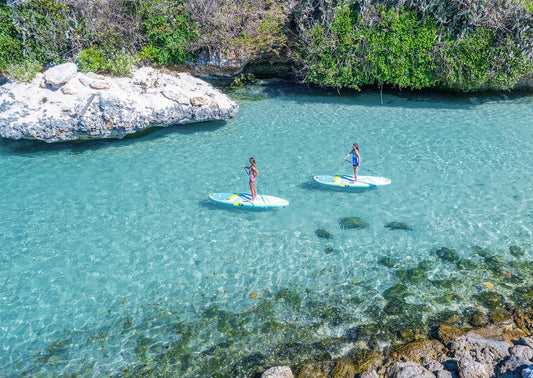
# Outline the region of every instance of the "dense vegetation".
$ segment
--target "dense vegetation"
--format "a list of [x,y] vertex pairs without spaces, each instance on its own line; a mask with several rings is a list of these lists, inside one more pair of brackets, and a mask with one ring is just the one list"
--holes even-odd
[[533,24],[533,0],[271,0],[97,0],[88,2],[80,0],[0,0],[0,71],[11,77],[28,78],[43,65],[50,65],[74,59],[81,69],[123,75],[135,64],[176,65],[228,58],[243,62],[280,53],[291,58],[301,80],[323,86],[358,89],[366,85],[390,85],[414,89],[431,87],[468,90],[486,87],[501,89],[511,88],[520,78],[532,72]]

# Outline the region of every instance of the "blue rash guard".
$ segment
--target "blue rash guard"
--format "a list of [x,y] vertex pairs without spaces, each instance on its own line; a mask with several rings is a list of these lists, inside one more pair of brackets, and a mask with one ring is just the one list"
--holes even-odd
[[352,157],[353,166],[358,166],[359,164],[359,157],[354,153]]

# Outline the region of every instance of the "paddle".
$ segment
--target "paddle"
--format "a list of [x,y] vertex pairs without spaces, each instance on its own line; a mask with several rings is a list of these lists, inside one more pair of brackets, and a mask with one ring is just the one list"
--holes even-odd
[[[360,166],[358,167],[361,168],[369,172],[370,173],[381,177],[382,176],[378,173],[372,171],[364,167]],[[353,162],[345,159],[343,157],[343,161],[347,162],[353,165]]]

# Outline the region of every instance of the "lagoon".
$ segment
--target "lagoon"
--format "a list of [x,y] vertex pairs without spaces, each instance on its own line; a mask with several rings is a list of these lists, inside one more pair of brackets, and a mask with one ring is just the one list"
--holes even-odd
[[[0,207],[0,330],[0,372],[8,376],[70,374],[89,376],[172,372],[179,376],[246,375],[280,363],[293,363],[322,352],[340,355],[354,346],[378,349],[401,340],[406,330],[424,333],[450,311],[463,314],[476,309],[486,314],[492,309],[486,293],[497,293],[507,302],[522,305],[516,293],[516,287],[531,287],[533,270],[533,98],[529,95],[441,95],[417,93],[373,93],[343,94],[307,89],[273,81],[249,88],[254,94],[232,93],[241,99],[239,115],[231,120],[160,129],[138,137],[124,140],[50,145],[26,141],[0,141],[1,198]],[[248,181],[243,167],[253,155],[259,171],[258,192],[290,200],[287,208],[257,212],[226,208],[207,200],[210,192],[248,191]],[[393,180],[391,186],[357,191],[331,190],[312,181],[314,175],[351,173],[351,165],[342,161],[354,141],[360,145],[363,167]],[[353,230],[342,229],[340,219],[360,216],[369,226]],[[356,330],[371,323],[389,330],[358,338]],[[384,226],[390,222],[405,222],[412,230],[394,230]],[[391,286],[402,293],[391,298]],[[444,259],[445,251],[458,254]]]

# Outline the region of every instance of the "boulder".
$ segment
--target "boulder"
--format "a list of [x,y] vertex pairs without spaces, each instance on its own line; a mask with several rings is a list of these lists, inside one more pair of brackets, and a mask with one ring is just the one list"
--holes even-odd
[[362,372],[359,376],[359,378],[378,378],[378,375],[376,371],[374,370],[367,370],[369,371]]
[[[12,139],[34,139],[50,142],[114,138],[118,139],[151,127],[162,127],[214,120],[226,120],[235,116],[238,111],[238,104],[206,82],[183,73],[168,73],[148,67],[138,69],[132,73],[131,77],[106,77],[92,73],[76,73],[75,64],[56,66],[37,76],[31,83],[10,82],[0,87],[0,137]],[[39,86],[41,82],[56,86],[62,85],[61,90],[50,86],[45,87]]]
[[472,331],[464,335],[459,337],[450,343],[449,349],[454,352],[454,356],[456,360],[460,360],[460,358],[470,359],[485,366],[495,366],[501,362],[510,355],[509,345],[506,341],[486,338]]
[[261,376],[261,378],[293,378],[293,375],[291,370],[289,366],[277,366],[267,369]]
[[413,362],[406,362],[402,363],[395,363],[387,367],[385,374],[386,377],[395,378],[435,378],[435,375],[423,367]]
[[444,348],[443,344],[436,340],[418,340],[407,344],[395,346],[389,354],[389,358],[398,361],[411,361],[419,364],[423,361],[437,358],[442,352]]
[[462,357],[458,362],[458,374],[460,378],[491,378],[492,374],[491,370],[483,364],[472,359],[467,357]]
[[44,74],[43,79],[43,83],[45,87],[58,87],[66,83],[72,79],[77,73],[77,68],[76,64],[72,63],[67,63],[59,65],[49,68]]

